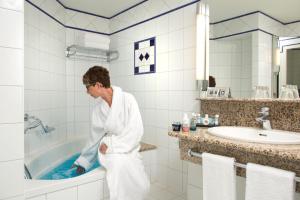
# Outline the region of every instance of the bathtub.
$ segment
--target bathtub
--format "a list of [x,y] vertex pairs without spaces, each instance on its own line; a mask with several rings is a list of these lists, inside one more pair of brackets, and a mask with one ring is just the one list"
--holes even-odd
[[[24,194],[26,200],[104,200],[109,198],[107,186],[105,179],[105,171],[101,166],[85,174],[72,178],[56,180],[39,180],[38,178],[47,171],[62,162],[66,159],[79,152],[85,144],[85,139],[77,139],[55,147],[46,152],[29,159],[25,159],[25,162],[31,174],[33,179],[30,180],[26,179],[24,188],[25,188]],[[153,148],[147,149],[141,148],[145,150],[141,152],[146,171],[151,181],[154,181],[156,154],[156,150]],[[141,147],[145,146],[143,143]]]

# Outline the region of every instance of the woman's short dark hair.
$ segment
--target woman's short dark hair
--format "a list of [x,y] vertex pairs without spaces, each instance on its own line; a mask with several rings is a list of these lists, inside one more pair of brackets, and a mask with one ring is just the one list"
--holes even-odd
[[110,83],[109,71],[105,68],[101,66],[94,66],[89,69],[88,70],[83,76],[83,84],[86,85],[94,85],[98,82],[102,84],[105,88],[109,88],[111,86]]

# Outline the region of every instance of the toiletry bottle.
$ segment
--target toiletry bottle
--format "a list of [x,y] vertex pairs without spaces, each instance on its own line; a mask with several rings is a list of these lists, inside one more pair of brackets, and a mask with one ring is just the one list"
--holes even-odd
[[191,131],[195,131],[196,130],[197,116],[195,113],[192,113],[192,117],[190,121],[190,129]]
[[219,126],[219,115],[217,113],[215,116],[214,124],[215,126]]
[[190,126],[189,119],[187,113],[184,113],[184,115],[182,125],[182,131],[185,132],[189,132],[189,124]]
[[207,125],[205,126],[209,125],[209,119],[208,114],[205,114],[205,118],[203,120],[203,125]]

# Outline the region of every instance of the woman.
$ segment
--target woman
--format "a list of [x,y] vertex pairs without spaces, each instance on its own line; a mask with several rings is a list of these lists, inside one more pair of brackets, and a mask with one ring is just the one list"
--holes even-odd
[[83,83],[87,89],[87,93],[98,100],[99,100],[93,109],[92,116],[92,127],[90,137],[88,143],[82,151],[81,156],[76,160],[74,164],[77,168],[77,173],[83,173],[89,168],[98,155],[99,162],[107,169],[106,177],[110,194],[110,200],[143,200],[149,189],[149,181],[145,172],[143,164],[139,153],[140,143],[143,133],[143,126],[141,117],[137,103],[134,97],[130,94],[123,91],[118,87],[111,87],[110,83],[109,72],[104,67],[94,66],[87,71],[83,77]]

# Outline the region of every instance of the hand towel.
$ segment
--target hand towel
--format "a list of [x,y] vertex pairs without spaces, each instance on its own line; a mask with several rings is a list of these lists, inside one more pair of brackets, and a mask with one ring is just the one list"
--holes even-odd
[[206,153],[202,153],[203,175],[203,200],[236,200],[236,169],[234,165],[235,159],[231,158],[212,154]]
[[249,163],[247,164],[246,187],[246,200],[293,200],[295,191],[295,183],[294,179],[295,177],[295,173],[271,167],[259,165],[257,164]]

